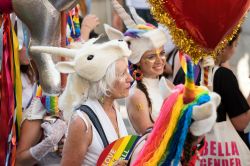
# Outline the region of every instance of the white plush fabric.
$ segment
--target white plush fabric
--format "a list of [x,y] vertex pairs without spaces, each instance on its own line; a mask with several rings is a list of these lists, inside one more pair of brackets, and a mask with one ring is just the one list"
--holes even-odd
[[89,84],[93,82],[101,80],[104,76],[109,65],[113,63],[117,60],[124,57],[130,57],[131,53],[126,42],[122,40],[113,40],[106,42],[102,44],[92,44],[98,39],[92,39],[87,42],[82,44],[81,46],[74,49],[70,49],[54,47],[34,46],[29,49],[33,52],[43,52],[52,54],[56,54],[72,58],[75,58],[71,61],[66,61],[57,63],[56,68],[62,73],[67,73],[69,74],[66,87],[63,93],[59,98],[59,108],[64,111],[64,118],[68,121],[70,117],[74,108],[80,104],[88,94]]
[[209,92],[209,96],[211,97],[210,101],[199,106],[194,106],[193,109],[192,117],[194,120],[195,121],[191,124],[190,129],[191,133],[195,136],[200,136],[210,131],[216,122],[217,114],[217,108],[221,100],[220,96],[216,93],[212,92]]
[[46,112],[46,110],[41,102],[40,98],[36,97],[34,97],[31,102],[30,106],[26,109],[23,111],[22,122],[26,119],[29,120],[39,120],[43,119],[44,116]]
[[130,48],[132,52],[131,56],[129,58],[130,62],[134,64],[137,64],[140,60],[144,53],[149,50],[156,49],[161,47],[165,44],[167,40],[165,34],[162,30],[158,29],[153,29],[141,35],[140,38],[133,38],[129,37],[125,38],[125,40],[130,42],[131,43]]

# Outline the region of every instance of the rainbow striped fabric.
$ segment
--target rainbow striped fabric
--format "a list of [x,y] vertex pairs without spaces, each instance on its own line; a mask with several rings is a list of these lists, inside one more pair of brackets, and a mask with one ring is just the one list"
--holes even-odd
[[185,85],[180,85],[176,86],[172,93],[164,102],[162,106],[160,114],[154,125],[154,127],[145,144],[134,163],[131,164],[134,166],[138,166],[167,165],[171,165],[178,166],[184,146],[187,135],[191,122],[193,106],[202,104],[210,101],[210,97],[207,91],[200,87],[194,85],[194,78],[193,67],[192,62],[190,58],[181,54],[181,63],[185,73],[186,73],[186,78]]
[[120,159],[127,160],[129,159],[134,147],[138,141],[141,137],[140,136],[130,135],[129,136],[123,137],[117,140],[112,143],[107,147],[105,149],[100,156],[98,162],[97,161],[97,166],[104,166],[102,165],[108,166],[112,166],[116,161]]
[[36,97],[39,97],[46,110],[47,115],[52,116],[57,116],[59,115],[58,102],[58,96],[52,96],[42,95],[42,90],[41,86],[38,86],[36,92]]

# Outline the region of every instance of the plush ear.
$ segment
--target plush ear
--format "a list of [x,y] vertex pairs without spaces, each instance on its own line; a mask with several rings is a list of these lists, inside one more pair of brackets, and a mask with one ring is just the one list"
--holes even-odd
[[74,62],[58,62],[56,65],[56,69],[61,73],[66,73],[67,74],[76,72],[75,71],[74,66],[75,66]]
[[122,33],[114,28],[106,24],[104,24],[104,28],[107,35],[110,40],[119,39],[123,39],[124,38],[123,33]]
[[213,109],[213,105],[210,100],[208,103],[205,103],[201,105],[197,106],[195,106],[193,107],[192,118],[196,121],[202,120],[207,118],[212,115],[212,111],[217,111],[215,110],[211,110]]
[[209,94],[213,103],[216,107],[218,107],[221,101],[221,97],[216,93],[214,92],[209,92]]

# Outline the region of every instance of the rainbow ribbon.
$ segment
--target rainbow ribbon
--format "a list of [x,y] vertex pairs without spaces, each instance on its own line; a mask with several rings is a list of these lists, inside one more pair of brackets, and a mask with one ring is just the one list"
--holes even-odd
[[58,96],[42,96],[41,101],[46,109],[46,113],[51,116],[59,116],[58,101]]

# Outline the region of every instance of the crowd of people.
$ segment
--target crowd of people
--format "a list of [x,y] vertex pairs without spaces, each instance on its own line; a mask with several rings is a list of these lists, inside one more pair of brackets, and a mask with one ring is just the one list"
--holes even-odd
[[[23,93],[23,117],[20,138],[17,145],[16,160],[16,165],[76,165],[96,165],[97,161],[105,147],[112,142],[129,134],[145,135],[150,133],[160,113],[163,102],[171,93],[175,86],[185,83],[185,74],[178,61],[179,49],[172,44],[165,28],[157,23],[150,13],[149,7],[145,0],[128,0],[120,4],[115,0],[113,0],[113,27],[109,25],[104,25],[106,34],[109,40],[102,43],[97,42],[99,38],[94,29],[102,24],[96,15],[86,15],[80,22],[80,35],[69,46],[73,51],[69,51],[64,48],[31,48],[30,54],[39,52],[68,57],[66,62],[58,62],[56,66],[59,72],[68,74],[67,84],[60,94],[52,97],[40,91],[39,82],[39,76],[36,65],[32,59],[21,58],[21,73]],[[225,121],[229,118],[233,126],[246,146],[250,149],[250,93],[248,98],[244,97],[239,87],[237,79],[233,73],[225,64],[234,54],[241,31],[241,28],[215,60],[203,58],[197,66],[198,74],[195,79],[196,85],[203,85],[203,74],[202,66],[205,62],[214,64],[212,68],[211,85],[207,87],[221,96],[221,102],[217,110],[217,123]],[[129,133],[123,119],[117,99],[124,99],[128,117],[134,133]],[[43,103],[46,103],[41,96],[45,96],[46,100],[55,101],[57,108],[49,108]],[[197,140],[190,142],[190,146],[196,146],[205,140],[203,135]],[[18,53],[24,57],[28,57],[25,46]],[[129,165],[127,160],[119,160],[115,165]],[[133,7],[128,14],[123,6],[130,8]],[[87,1],[89,7],[91,2]],[[56,113],[52,114],[53,109]]]

